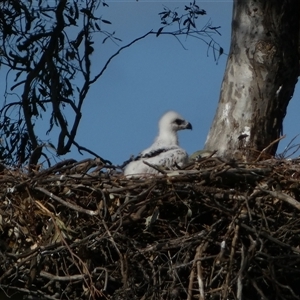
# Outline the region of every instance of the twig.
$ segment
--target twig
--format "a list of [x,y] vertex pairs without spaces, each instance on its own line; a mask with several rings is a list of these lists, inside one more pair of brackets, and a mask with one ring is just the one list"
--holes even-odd
[[226,300],[228,298],[229,286],[230,276],[233,274],[231,274],[233,271],[232,266],[233,268],[234,259],[236,244],[238,239],[239,233],[239,225],[236,225],[234,231],[234,236],[232,240],[230,257],[229,259],[229,263],[228,270],[229,270],[226,275],[225,283],[223,284],[222,299]]
[[245,248],[243,244],[242,243],[241,250],[241,258],[240,269],[238,273],[237,284],[237,298],[238,300],[242,300],[242,294],[243,284],[242,286],[243,273],[246,265],[245,262]]
[[164,174],[166,173],[162,168],[155,165],[151,164],[146,161],[143,161],[143,163],[147,165],[161,173]]
[[300,202],[299,202],[290,196],[282,192],[276,191],[271,191],[261,188],[260,188],[262,191],[267,193],[271,195],[272,197],[277,198],[281,200],[286,202],[294,207],[298,210],[300,210]]
[[266,151],[267,150],[276,143],[285,138],[287,136],[285,135],[282,136],[273,141],[266,147],[261,151],[259,155],[255,161],[255,162],[259,161],[261,157]]
[[105,221],[103,220],[102,219],[102,224],[103,224],[107,234],[108,234],[109,239],[113,245],[118,254],[120,260],[121,270],[123,285],[126,289],[127,287],[127,270],[125,267],[125,263],[124,258],[119,249]]
[[70,203],[65,201],[59,197],[50,192],[44,188],[36,186],[34,189],[41,192],[50,197],[50,198],[55,200],[67,207],[73,210],[83,213],[93,216],[95,216],[99,214],[99,212],[97,209],[96,211],[88,210],[78,206],[78,205]]
[[273,242],[277,244],[278,245],[291,250],[296,253],[299,253],[300,255],[300,249],[293,247],[285,243],[284,243],[273,237],[267,233],[262,231],[258,232],[254,229],[245,224],[241,223],[240,222],[240,226],[251,232],[255,233],[259,236],[264,237]]
[[205,299],[204,288],[202,273],[201,268],[201,261],[200,259],[208,244],[208,242],[203,242],[197,247],[196,251],[192,268],[190,275],[190,278],[188,288],[188,293],[187,300],[191,300],[193,296],[192,297],[193,293],[192,294],[193,289],[194,279],[196,275],[195,268],[197,268],[197,277],[198,285],[200,296],[199,300],[203,300]]
[[266,297],[262,291],[258,286],[255,280],[253,279],[251,279],[251,282],[253,286],[259,294],[261,296],[262,300],[268,300],[270,299]]

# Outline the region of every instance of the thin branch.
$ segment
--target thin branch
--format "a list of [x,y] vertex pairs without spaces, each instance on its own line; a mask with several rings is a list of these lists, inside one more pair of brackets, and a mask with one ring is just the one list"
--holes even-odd
[[117,56],[125,49],[129,47],[139,41],[143,39],[149,35],[154,33],[152,30],[148,32],[147,33],[140,37],[135,39],[128,44],[120,48],[115,54],[111,56],[105,64],[101,71],[90,81],[89,80],[89,84],[92,84],[98,80],[103,74],[112,60]]

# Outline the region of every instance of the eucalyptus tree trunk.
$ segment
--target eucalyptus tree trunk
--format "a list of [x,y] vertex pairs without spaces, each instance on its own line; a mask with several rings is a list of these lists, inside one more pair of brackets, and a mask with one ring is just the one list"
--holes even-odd
[[299,40],[300,0],[235,0],[233,7],[231,46],[221,90],[218,108],[205,145],[205,150],[218,150],[217,155],[228,158],[236,158],[248,161],[257,158],[263,149],[265,154],[274,155],[277,149],[278,143],[272,143],[281,136],[282,126],[288,104],[293,94],[299,71],[299,56],[298,52]]

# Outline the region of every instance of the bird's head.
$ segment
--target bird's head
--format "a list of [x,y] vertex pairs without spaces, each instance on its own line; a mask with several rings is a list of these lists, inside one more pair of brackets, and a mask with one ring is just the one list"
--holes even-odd
[[160,133],[167,132],[175,132],[175,133],[180,130],[188,129],[192,129],[192,124],[187,121],[183,119],[181,115],[174,111],[168,111],[168,112],[164,114],[161,118],[159,122],[159,129]]

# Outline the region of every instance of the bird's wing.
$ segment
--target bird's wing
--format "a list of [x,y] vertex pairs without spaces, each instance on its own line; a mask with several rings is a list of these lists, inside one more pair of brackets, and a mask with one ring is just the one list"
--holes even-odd
[[170,148],[165,150],[156,155],[153,155],[145,160],[151,164],[159,165],[169,169],[173,169],[177,165],[181,167],[182,166],[187,162],[188,156],[186,152],[186,151],[179,147],[172,147]]
[[187,163],[188,156],[185,150],[177,146],[173,146],[175,147],[162,148],[155,150],[151,152],[145,153],[139,156],[133,161],[128,164],[125,168],[124,173],[125,175],[136,174],[156,174],[160,172],[151,167],[145,164],[144,161],[152,165],[156,165],[168,169],[172,169],[177,166],[181,167],[182,166]]
[[151,147],[145,150],[138,155],[135,160],[139,160],[139,159],[155,157],[161,154],[172,150],[179,149],[179,147],[177,146],[173,146],[169,147],[164,147],[156,148],[156,149]]
[[152,149],[152,147],[151,147],[142,151],[139,155],[135,157],[133,156],[129,159],[123,162],[123,164],[121,165],[121,169],[122,168],[126,167],[129,163],[136,161],[143,160],[141,159],[149,158],[157,156],[162,153],[173,149],[177,149],[179,147],[175,146],[173,147],[166,148]]

